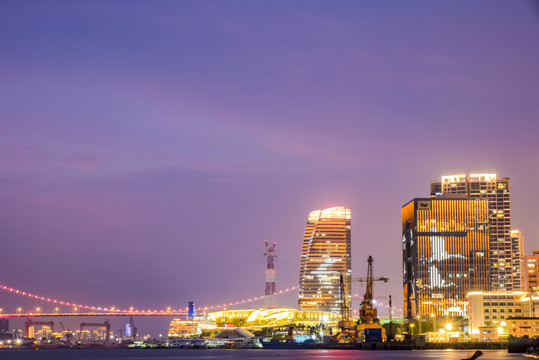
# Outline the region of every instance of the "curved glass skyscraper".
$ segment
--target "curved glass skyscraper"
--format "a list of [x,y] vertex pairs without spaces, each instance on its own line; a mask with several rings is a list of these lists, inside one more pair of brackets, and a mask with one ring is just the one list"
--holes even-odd
[[309,215],[305,231],[302,249],[299,286],[299,310],[318,310],[335,312],[339,313],[341,308],[340,275],[343,275],[345,288],[344,298],[348,306],[350,305],[351,295],[351,210],[345,207],[335,207],[327,209],[312,211]]

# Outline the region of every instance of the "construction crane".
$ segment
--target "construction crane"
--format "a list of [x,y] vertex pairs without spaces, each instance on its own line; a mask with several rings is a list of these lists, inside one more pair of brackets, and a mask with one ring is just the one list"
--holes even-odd
[[340,295],[341,319],[338,323],[338,327],[340,331],[335,338],[337,343],[346,343],[357,342],[357,335],[355,329],[355,322],[350,316],[350,310],[347,304],[346,294],[344,280],[342,273],[340,276],[340,287],[339,285]]
[[59,322],[62,328],[64,334],[66,338],[66,340],[69,344],[71,342],[72,332],[68,330],[66,330],[62,322]]
[[393,322],[392,315],[393,311],[392,302],[392,297],[393,296],[389,295],[389,330],[387,336],[387,341],[391,341],[394,340],[393,327]]
[[[379,277],[375,279],[373,276],[372,266],[373,260],[372,256],[369,256],[367,261],[368,263],[367,278],[356,278],[355,281],[362,281],[366,282],[366,291],[362,302],[360,306],[359,317],[359,323],[356,329],[357,333],[362,335],[360,336],[367,341],[382,341],[384,333],[383,328],[379,323],[379,319],[377,317],[377,310],[373,304],[373,281],[382,281],[387,282],[389,279],[385,277]],[[374,340],[369,340],[370,338]]]
[[[367,279],[369,278],[363,277],[356,277],[351,279],[352,282],[367,282]],[[372,281],[379,281],[388,282],[389,280],[389,278],[385,277],[380,277],[376,278],[373,278]]]

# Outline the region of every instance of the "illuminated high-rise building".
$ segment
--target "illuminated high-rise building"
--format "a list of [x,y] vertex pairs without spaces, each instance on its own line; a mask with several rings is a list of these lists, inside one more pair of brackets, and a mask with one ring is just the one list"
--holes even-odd
[[539,250],[533,250],[533,255],[524,256],[523,267],[524,267],[523,271],[524,275],[523,284],[524,291],[539,291]]
[[489,209],[487,200],[456,198],[417,198],[402,206],[403,266],[404,315],[409,320],[417,316],[430,316],[465,315],[467,309],[466,294],[472,290],[488,291],[490,287],[489,264]]
[[522,234],[519,230],[511,230],[511,251],[512,257],[513,285],[513,291],[522,291],[524,284],[523,280],[524,276],[524,238]]
[[511,234],[511,214],[510,191],[510,178],[497,178],[497,174],[462,174],[458,175],[441,176],[441,181],[431,182],[431,197],[449,194],[459,194],[465,198],[476,199],[485,199],[489,201],[490,233],[491,291],[511,291],[520,290],[520,281],[521,275],[515,272],[515,267],[519,266],[513,254]]
[[298,305],[300,310],[317,310],[335,312],[339,313],[341,308],[340,285],[340,276],[343,275],[345,292],[346,305],[350,306],[351,296],[351,210],[345,207],[335,207],[327,209],[312,211],[309,215],[305,231],[302,249],[299,285],[299,298]]

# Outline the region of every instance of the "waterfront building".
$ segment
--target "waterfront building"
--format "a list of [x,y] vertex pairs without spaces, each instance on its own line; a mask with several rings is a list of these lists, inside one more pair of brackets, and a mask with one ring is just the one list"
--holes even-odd
[[509,328],[507,319],[513,317],[532,316],[539,304],[533,297],[523,292],[483,292],[479,291],[468,293],[468,310],[469,332],[471,337],[484,341],[495,341],[509,335]]
[[512,277],[513,285],[513,291],[522,291],[526,290],[524,287],[524,238],[522,234],[519,230],[511,230],[511,243],[512,263],[513,279]]
[[514,257],[512,246],[511,231],[510,178],[497,178],[497,174],[461,174],[455,175],[442,176],[440,181],[431,182],[431,199],[448,194],[459,194],[466,198],[475,199],[487,199],[489,203],[490,233],[491,291],[512,291],[521,290],[519,286],[521,275],[514,270],[518,266],[519,259]]
[[539,337],[539,317],[511,317],[507,319],[508,327],[511,336],[518,338],[525,336],[529,338],[535,338]]
[[215,321],[202,317],[189,317],[186,319],[173,319],[170,324],[168,332],[168,338],[182,338],[200,336],[204,330],[212,330],[217,328]]
[[298,305],[300,310],[315,310],[339,313],[341,308],[340,278],[343,274],[344,282],[344,299],[350,307],[351,296],[351,210],[345,207],[334,207],[326,209],[313,211],[309,214],[304,236],[300,266],[299,293]]
[[212,312],[208,314],[208,319],[215,322],[218,327],[231,326],[249,328],[272,327],[294,326],[313,327],[324,325],[324,327],[336,327],[341,315],[332,312],[318,311],[300,310],[289,308],[264,308],[262,309],[249,309],[227,310]]
[[470,336],[481,341],[495,341],[506,338],[511,335],[516,336],[520,336],[520,329],[514,329],[513,324],[522,325],[524,329],[527,325],[520,322],[508,321],[511,319],[528,318],[532,318],[539,314],[539,293],[535,292],[472,292],[468,294],[469,308],[469,328]]
[[487,200],[458,198],[417,198],[402,206],[402,217],[404,314],[408,321],[416,317],[445,316],[449,315],[464,316],[467,309],[466,294],[473,290],[489,290],[489,209]]
[[539,250],[534,250],[532,255],[528,255],[524,257],[524,262],[523,266],[524,270],[523,269],[524,275],[523,285],[525,291],[530,291],[538,289],[539,285]]

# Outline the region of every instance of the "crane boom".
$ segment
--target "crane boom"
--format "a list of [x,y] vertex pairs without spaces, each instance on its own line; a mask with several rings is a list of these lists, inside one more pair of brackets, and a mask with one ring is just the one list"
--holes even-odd
[[[356,277],[351,279],[352,282],[367,282],[368,280],[368,278],[362,277]],[[378,278],[373,278],[372,281],[379,281],[388,282],[389,280],[389,278],[385,277],[376,277]]]

